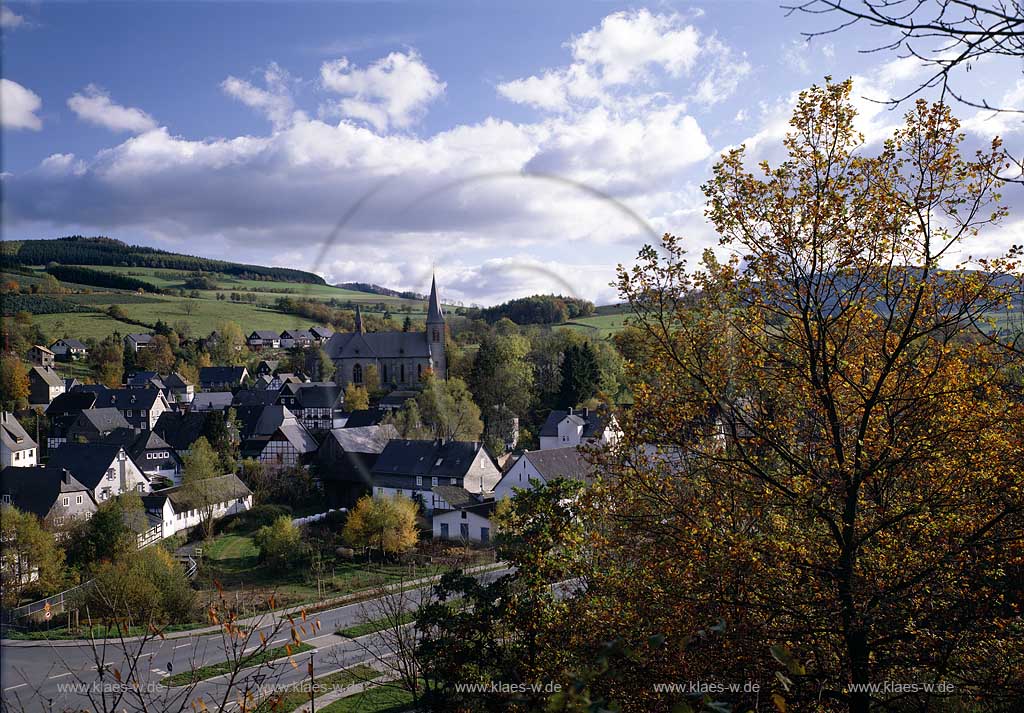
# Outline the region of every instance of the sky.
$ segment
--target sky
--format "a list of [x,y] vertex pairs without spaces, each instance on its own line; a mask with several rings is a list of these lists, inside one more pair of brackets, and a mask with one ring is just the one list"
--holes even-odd
[[[680,236],[693,257],[718,241],[705,219],[701,189],[721,151],[743,143],[752,159],[778,161],[795,94],[828,76],[853,79],[859,126],[870,145],[879,143],[900,123],[902,111],[879,104],[927,76],[916,60],[865,51],[885,42],[879,32],[862,27],[807,41],[802,33],[826,28],[823,19],[790,15],[769,0],[719,0],[632,5],[609,2],[367,2],[7,3],[0,10],[3,60],[0,83],[2,226],[4,240],[91,234],[206,257],[313,270],[332,283],[356,281],[426,292],[433,271],[445,301],[487,305],[527,294],[554,292],[614,303],[615,266],[632,263],[641,247],[666,231]],[[1024,108],[1024,86],[1018,65],[980,62],[966,78],[972,91],[1004,106]],[[1024,144],[1020,116],[956,107],[973,148],[1000,134],[1010,148]],[[1013,185],[1004,192],[1022,209],[970,247],[974,255],[994,254],[1024,240],[1024,189]]]

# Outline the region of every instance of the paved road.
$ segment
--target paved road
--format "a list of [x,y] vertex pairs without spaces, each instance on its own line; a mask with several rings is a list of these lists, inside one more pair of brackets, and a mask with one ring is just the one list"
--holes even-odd
[[[204,681],[194,687],[169,689],[157,684],[167,673],[180,672],[227,659],[226,644],[221,634],[203,634],[181,638],[130,643],[125,646],[107,643],[34,642],[30,645],[4,646],[0,670],[0,711],[28,711],[111,710],[118,694],[107,690],[118,687],[112,672],[115,668],[125,675],[129,669],[129,660],[135,660],[140,670],[137,677],[147,684],[141,693],[124,693],[118,709],[141,710],[140,696],[145,699],[148,710],[171,711],[200,697],[212,711],[218,709],[229,684],[223,678]],[[284,659],[276,664],[242,672],[241,681],[264,686],[289,684],[308,677],[307,664],[312,657],[316,677],[385,654],[386,644],[381,635],[368,635],[355,641],[333,634],[338,629],[379,617],[378,599],[342,606],[309,616],[306,626],[309,636],[300,634],[303,641],[317,648],[295,656],[297,670]],[[290,626],[268,616],[258,626],[273,647],[283,645],[290,639]],[[401,593],[403,605],[414,608],[429,587],[425,587]],[[480,575],[482,579],[493,580],[509,570],[493,570]],[[320,631],[311,632],[309,623],[319,619]],[[102,662],[108,671],[102,677],[96,668]],[[249,640],[250,647],[260,644],[255,635]]]

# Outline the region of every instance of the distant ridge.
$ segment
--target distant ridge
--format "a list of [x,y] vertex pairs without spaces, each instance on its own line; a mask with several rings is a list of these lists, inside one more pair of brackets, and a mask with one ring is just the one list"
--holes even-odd
[[325,280],[316,274],[290,268],[260,266],[198,257],[146,247],[129,245],[119,240],[103,237],[68,236],[56,239],[3,241],[0,250],[4,265],[45,265],[52,262],[68,265],[117,266],[156,268],[174,270],[214,272],[227,274],[246,279],[264,279],[311,284],[326,285]]
[[334,286],[339,288],[367,293],[416,300],[426,300],[428,296],[411,291],[398,291],[371,283],[353,282],[335,284]]

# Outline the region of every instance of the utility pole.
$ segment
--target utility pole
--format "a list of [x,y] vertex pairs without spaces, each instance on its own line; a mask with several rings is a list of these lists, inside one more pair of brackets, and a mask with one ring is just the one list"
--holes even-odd
[[311,653],[309,659],[308,668],[310,679],[310,713],[315,713],[315,688],[314,667],[313,660],[314,654]]

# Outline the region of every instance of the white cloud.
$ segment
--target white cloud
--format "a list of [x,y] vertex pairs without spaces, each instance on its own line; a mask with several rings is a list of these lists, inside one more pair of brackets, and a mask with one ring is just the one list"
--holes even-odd
[[635,82],[646,77],[649,66],[658,66],[673,76],[679,76],[692,67],[700,50],[698,31],[691,25],[683,25],[679,15],[655,15],[645,9],[637,11],[615,13],[604,18],[600,26],[582,34],[571,42],[573,56],[577,61],[595,69],[603,83],[613,85]]
[[357,68],[344,58],[324,63],[320,71],[322,85],[325,89],[345,96],[330,108],[344,116],[365,121],[381,132],[394,128],[407,128],[418,120],[428,104],[442,95],[446,86],[422,60],[414,50],[405,53],[393,52],[364,69]]
[[221,88],[226,94],[263,113],[272,123],[275,128],[281,128],[296,120],[301,120],[305,116],[301,111],[296,114],[295,106],[289,86],[292,80],[288,72],[273,61],[264,72],[264,80],[268,89],[260,89],[247,81],[233,76],[227,77],[221,84]]
[[19,15],[6,6],[0,6],[0,28],[7,29],[13,29],[25,24],[25,20],[24,17]]
[[695,98],[701,104],[710,106],[729,98],[736,92],[741,81],[751,73],[752,67],[746,58],[746,53],[737,54],[729,47],[713,36],[705,43],[704,53],[712,58],[697,87]]
[[566,77],[557,72],[547,72],[540,76],[532,76],[503,83],[498,86],[498,92],[503,96],[511,101],[532,106],[540,109],[552,111],[563,111],[569,109],[569,104],[565,85]]
[[1006,111],[1000,111],[980,110],[970,117],[964,120],[962,125],[964,129],[984,139],[990,139],[996,136],[1003,136],[1024,131],[1024,84],[1024,80],[1017,79],[1015,85],[1010,88],[996,101],[989,101],[992,105]]
[[72,95],[67,102],[68,107],[81,119],[89,123],[117,132],[143,133],[158,128],[155,119],[141,109],[120,105],[112,101],[108,93],[98,86],[90,84],[82,92]]
[[42,102],[38,95],[18,83],[3,77],[0,81],[0,125],[9,129],[20,129],[41,130],[43,121],[35,114],[41,108]]
[[781,59],[784,66],[801,74],[810,74],[810,67],[808,54],[809,50],[809,46],[806,41],[796,40],[792,40],[782,46]]

